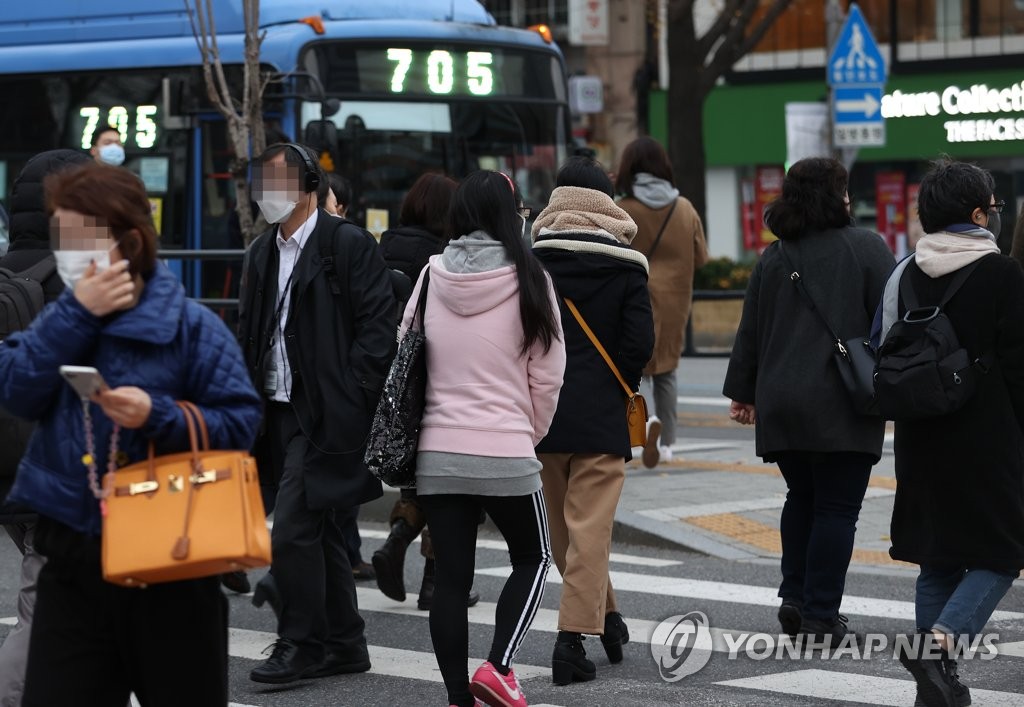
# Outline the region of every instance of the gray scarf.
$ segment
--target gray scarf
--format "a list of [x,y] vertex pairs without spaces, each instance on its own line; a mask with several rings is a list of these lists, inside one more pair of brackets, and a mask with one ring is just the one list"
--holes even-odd
[[633,194],[640,202],[652,209],[660,209],[674,202],[679,196],[679,191],[673,187],[671,183],[666,180],[658,178],[646,172],[639,172],[634,176],[633,187]]

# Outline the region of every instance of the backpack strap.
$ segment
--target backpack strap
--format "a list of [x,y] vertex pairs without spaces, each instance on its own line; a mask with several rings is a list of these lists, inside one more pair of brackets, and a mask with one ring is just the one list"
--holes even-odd
[[346,219],[339,219],[338,227],[330,231],[328,237],[319,239],[319,251],[322,268],[326,275],[332,294],[337,295],[341,295],[341,288],[337,273],[334,254],[335,252],[335,234],[346,224],[354,224]]
[[[942,310],[962,286],[979,263],[980,259],[959,269],[947,288],[938,306]],[[922,306],[910,283],[910,279],[904,270],[900,283],[900,295],[908,311]]]
[[45,257],[34,265],[17,273],[11,273],[7,276],[13,276],[27,278],[40,283],[44,282],[56,272],[56,260],[54,255],[51,253]]

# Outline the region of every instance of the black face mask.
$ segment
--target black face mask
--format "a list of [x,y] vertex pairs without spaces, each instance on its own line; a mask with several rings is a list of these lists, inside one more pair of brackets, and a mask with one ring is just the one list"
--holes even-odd
[[988,211],[988,223],[987,230],[991,232],[996,237],[1000,236],[1001,226],[1001,215],[993,209]]

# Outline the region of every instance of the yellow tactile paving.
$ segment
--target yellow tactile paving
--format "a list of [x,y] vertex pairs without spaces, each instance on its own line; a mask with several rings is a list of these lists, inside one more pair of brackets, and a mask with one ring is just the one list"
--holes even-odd
[[[732,513],[719,514],[687,518],[684,522],[709,531],[724,535],[736,541],[744,543],[764,552],[781,553],[781,537],[778,528]],[[854,549],[851,561],[855,563],[877,565],[912,566],[903,562],[892,560],[885,551]]]

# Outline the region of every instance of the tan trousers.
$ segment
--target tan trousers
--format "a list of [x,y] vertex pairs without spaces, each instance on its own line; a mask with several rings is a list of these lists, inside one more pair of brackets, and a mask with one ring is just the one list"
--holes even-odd
[[555,563],[563,578],[558,625],[559,630],[603,635],[605,614],[616,610],[615,596],[608,575],[608,566],[614,517],[625,477],[624,457],[604,454],[539,454],[544,496],[547,507],[551,544]]

